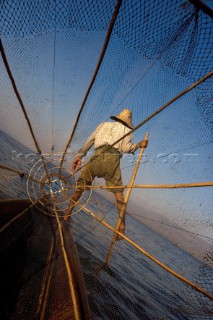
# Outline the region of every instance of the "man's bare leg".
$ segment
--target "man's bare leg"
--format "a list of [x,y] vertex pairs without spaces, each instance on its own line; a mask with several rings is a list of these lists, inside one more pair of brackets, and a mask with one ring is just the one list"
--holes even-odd
[[70,203],[66,211],[64,217],[63,215],[63,220],[67,221],[72,212],[73,209],[76,203],[80,198],[83,192],[83,189],[76,189],[74,193],[71,198]]
[[[116,203],[117,201],[118,216],[120,216],[122,208],[124,204],[124,201],[123,192],[117,192],[115,193]],[[124,234],[125,230],[125,214],[118,230],[120,232]],[[116,240],[121,240],[123,239],[122,236],[118,235],[117,234]]]

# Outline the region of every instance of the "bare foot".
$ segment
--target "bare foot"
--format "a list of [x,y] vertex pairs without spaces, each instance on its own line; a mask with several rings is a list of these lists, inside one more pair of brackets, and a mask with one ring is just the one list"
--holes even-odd
[[65,222],[66,221],[69,219],[70,215],[64,215],[66,216],[62,216],[62,218]]

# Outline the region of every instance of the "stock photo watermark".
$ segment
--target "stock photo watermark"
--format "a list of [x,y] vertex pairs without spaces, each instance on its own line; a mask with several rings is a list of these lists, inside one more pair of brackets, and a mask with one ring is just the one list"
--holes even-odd
[[[151,156],[145,153],[142,158],[141,163],[163,164],[174,163],[172,164],[185,163],[198,163],[202,156],[198,153],[164,153],[162,152]],[[28,164],[32,164],[36,162],[41,156],[41,155],[32,152],[28,153],[23,153],[15,150],[11,150],[11,160],[15,162],[24,162]],[[122,156],[122,160],[131,164],[134,164],[137,159],[137,155],[133,154],[125,154]],[[74,159],[77,154],[69,150],[65,158],[64,163],[71,163]],[[42,157],[49,160],[54,156],[55,157],[62,158],[63,153],[48,154],[44,153]],[[87,161],[93,153],[93,151],[88,151],[87,155],[85,160]]]

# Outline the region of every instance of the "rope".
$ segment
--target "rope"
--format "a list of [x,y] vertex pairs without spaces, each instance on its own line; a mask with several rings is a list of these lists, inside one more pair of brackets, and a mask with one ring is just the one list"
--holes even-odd
[[61,161],[60,166],[61,168],[68,148],[72,140],[77,126],[80,119],[81,114],[83,110],[88,97],[92,87],[95,81],[97,75],[106,52],[111,35],[116,19],[118,15],[119,10],[121,6],[122,0],[118,0],[117,4],[116,4],[114,12],[109,26],[105,40],[103,46],[98,62],[91,81],[84,98],[78,114],[70,137],[65,148]]

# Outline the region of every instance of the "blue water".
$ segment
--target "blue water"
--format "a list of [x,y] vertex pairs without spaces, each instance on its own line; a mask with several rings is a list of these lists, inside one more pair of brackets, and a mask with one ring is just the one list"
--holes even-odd
[[[110,243],[111,235],[111,231],[106,230],[99,222],[95,222],[83,212],[73,217],[70,223],[74,232],[78,247],[83,270],[87,286],[89,302],[92,307],[93,315],[93,319],[212,319],[213,304],[210,300],[194,290],[164,270],[142,254],[136,249],[124,241],[117,242],[107,270],[103,267]],[[148,252],[174,270],[192,281],[198,282],[201,281],[200,277],[204,270],[203,265],[201,262],[154,231],[131,216],[127,215],[127,220],[126,235],[131,239],[135,239],[135,242],[141,246]],[[100,196],[96,194],[87,206],[93,211],[97,213],[97,202],[101,203],[104,211],[109,213],[103,219],[111,224],[115,223],[117,212],[112,204]]]
[[[68,222],[73,231],[79,253],[83,273],[92,317],[93,320],[108,319],[126,319],[130,320],[139,319],[163,320],[172,319],[203,319],[208,320],[213,319],[213,304],[211,300],[193,289],[161,268],[131,245],[123,240],[116,243],[108,268],[103,267],[111,240],[112,232],[83,212],[79,212]],[[183,276],[196,283],[212,293],[212,269],[180,248],[176,246],[159,234],[137,220],[133,217],[127,214],[126,225],[126,235],[153,256]],[[0,131],[1,141],[1,163],[25,172],[32,166],[32,161],[25,157],[29,150]],[[27,197],[25,178],[21,180],[20,176],[0,169],[0,198],[22,198]],[[86,207],[98,215],[109,224],[115,225],[117,217],[117,211],[114,204],[94,192]],[[14,149],[16,153],[22,152],[23,156],[14,158]]]

